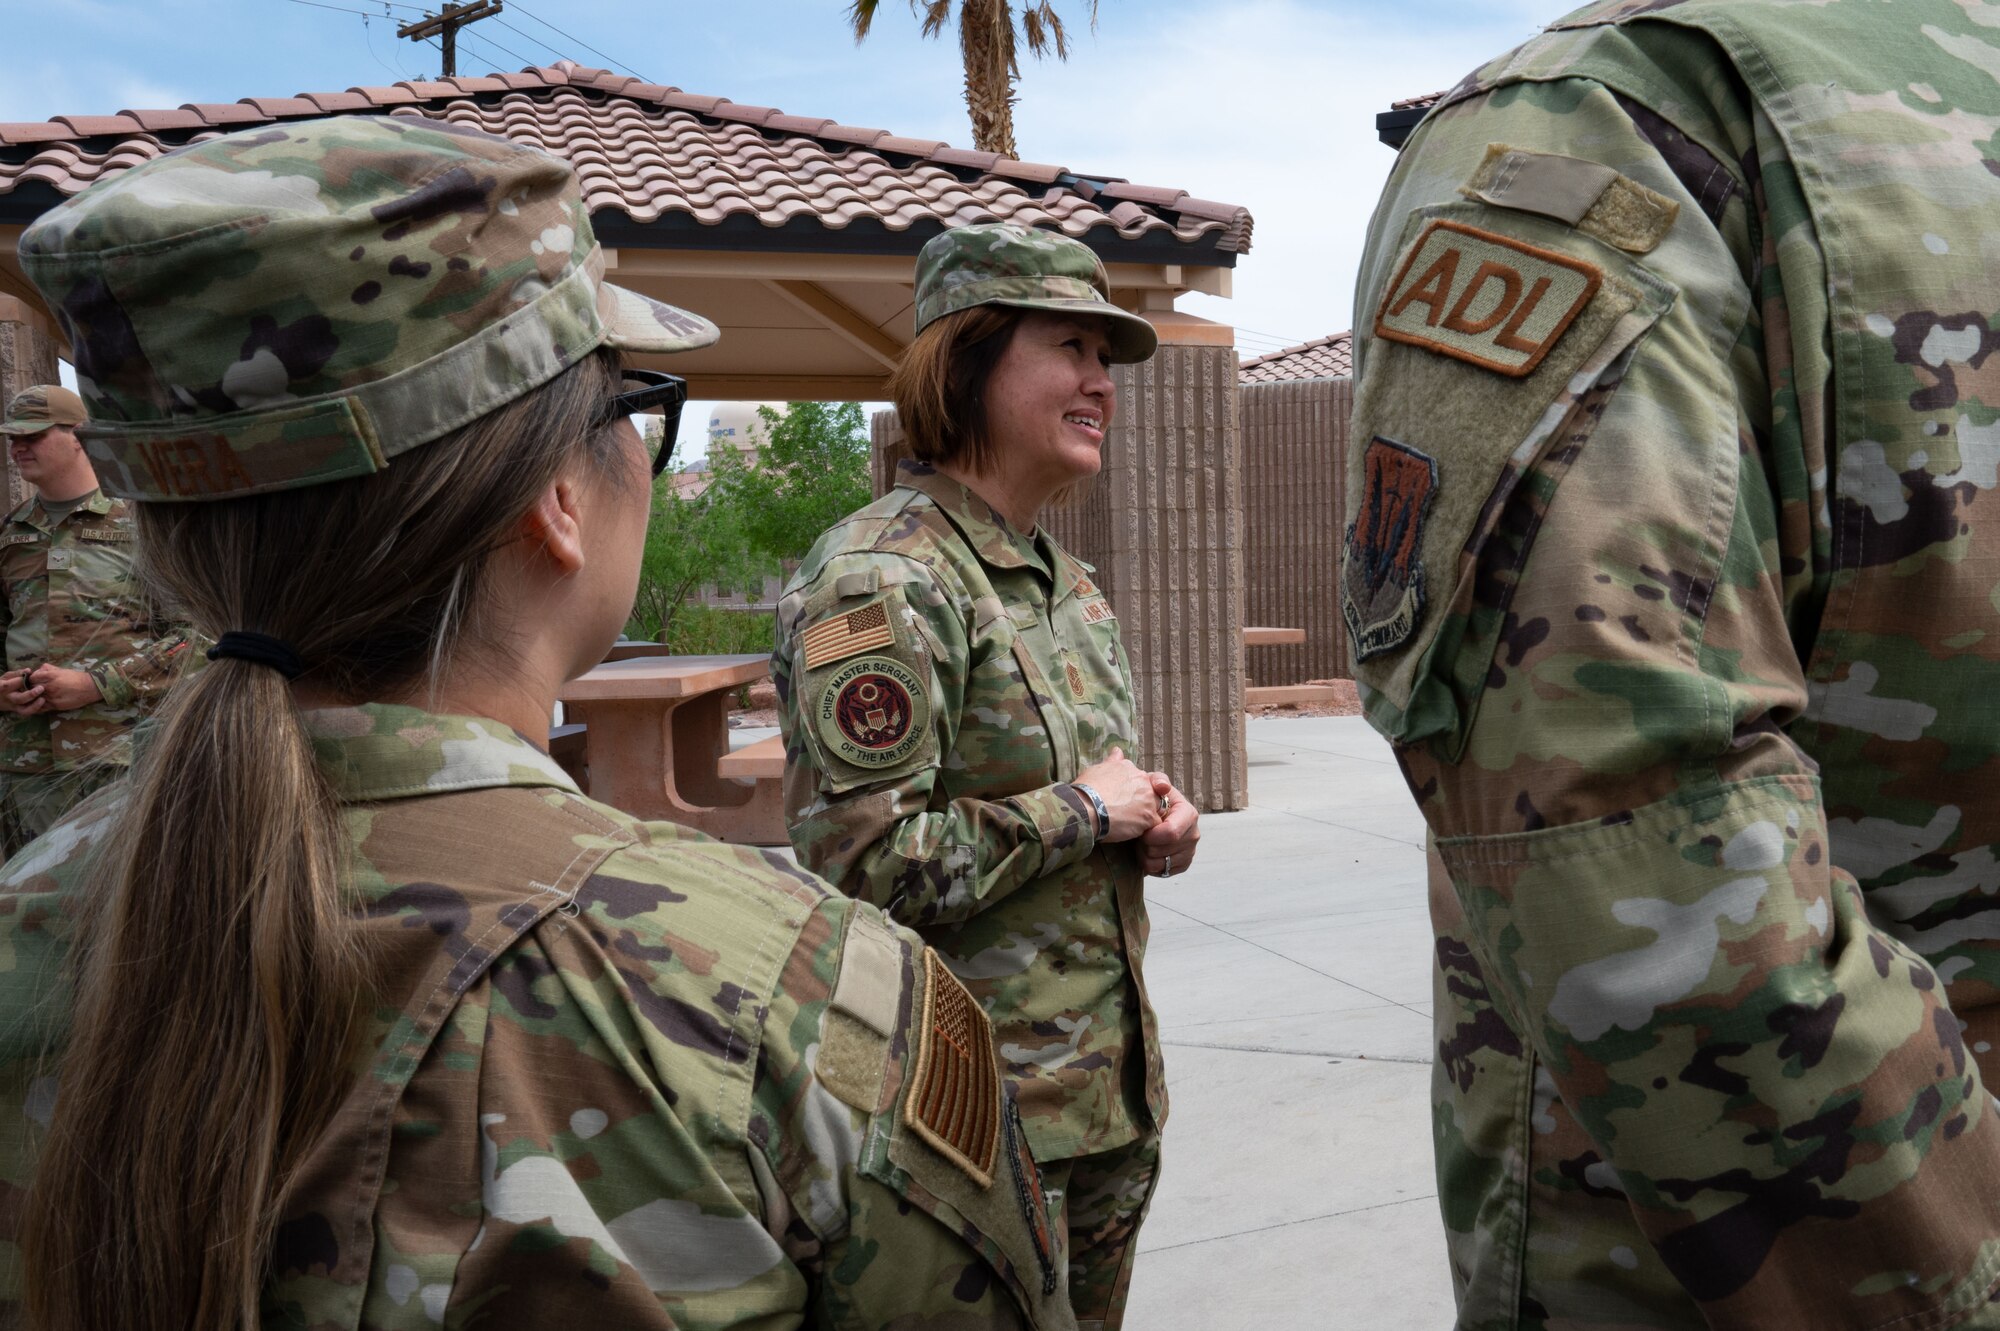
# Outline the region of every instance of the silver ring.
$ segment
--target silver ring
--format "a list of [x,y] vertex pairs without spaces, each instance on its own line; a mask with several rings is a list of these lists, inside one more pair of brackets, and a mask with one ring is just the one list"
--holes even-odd
[[1171,876],[1173,872],[1172,861],[1172,857],[1170,854],[1165,857],[1165,867],[1163,876]]

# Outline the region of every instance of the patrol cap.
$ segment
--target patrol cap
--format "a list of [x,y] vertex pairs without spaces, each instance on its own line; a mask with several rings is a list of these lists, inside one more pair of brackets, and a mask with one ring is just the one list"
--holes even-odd
[[709,345],[719,334],[708,320],[603,282],[604,259],[570,166],[545,151],[420,117],[353,115],[265,126],[190,145],[106,180],[47,213],[20,236],[18,256],[72,341],[79,386],[94,419],[81,435],[107,494],[165,502],[232,497],[362,476],[544,384],[600,346],[660,354]]
[[945,315],[975,306],[992,304],[1060,313],[1102,316],[1108,320],[1111,356],[1118,363],[1142,362],[1155,352],[1158,337],[1150,322],[1111,303],[1108,278],[1101,260],[1085,245],[1068,237],[1011,223],[981,223],[954,228],[932,238],[919,253],[916,275],[916,332]]
[[0,435],[32,435],[54,426],[74,426],[84,424],[88,419],[83,402],[75,393],[59,385],[37,385],[21,390],[8,404],[4,420],[0,420]]

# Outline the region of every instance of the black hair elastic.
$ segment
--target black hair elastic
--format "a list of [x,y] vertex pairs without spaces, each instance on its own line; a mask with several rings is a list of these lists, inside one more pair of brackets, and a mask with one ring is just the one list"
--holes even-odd
[[222,658],[239,659],[275,669],[288,680],[297,679],[304,671],[305,667],[297,652],[288,644],[273,636],[251,631],[229,631],[222,634],[206,655],[211,660]]

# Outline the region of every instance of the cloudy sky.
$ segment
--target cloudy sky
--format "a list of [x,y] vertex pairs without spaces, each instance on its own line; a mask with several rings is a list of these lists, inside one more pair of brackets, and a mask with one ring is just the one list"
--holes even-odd
[[[1246,355],[1325,335],[1351,326],[1352,277],[1369,211],[1394,155],[1375,138],[1373,118],[1394,100],[1444,88],[1480,61],[1512,46],[1573,5],[1514,0],[1101,0],[1096,33],[1089,32],[1087,0],[1056,0],[1076,39],[1068,62],[1027,62],[1016,114],[1022,156],[1247,206],[1256,220],[1252,251],[1237,266],[1232,300],[1186,296],[1181,308],[1234,325]],[[460,73],[515,69],[565,56],[695,92],[969,146],[954,40],[923,42],[905,5],[886,0],[870,39],[857,47],[847,29],[844,0],[506,0],[505,13],[461,32]],[[393,35],[418,9],[381,0],[0,0],[0,26],[14,55],[0,84],[0,122],[342,88],[437,74],[438,51]]]

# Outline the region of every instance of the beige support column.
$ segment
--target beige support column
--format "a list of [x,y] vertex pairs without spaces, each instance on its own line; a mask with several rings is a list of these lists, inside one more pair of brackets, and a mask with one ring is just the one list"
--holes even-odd
[[1093,564],[1116,612],[1133,671],[1140,717],[1139,763],[1163,771],[1204,811],[1238,810],[1247,804],[1247,750],[1243,710],[1244,530],[1236,355],[1232,328],[1171,310],[1147,311],[1160,333],[1160,350],[1145,364],[1117,368],[1118,409],[1106,442],[1104,471],[1076,506],[1043,514],[1052,533],[1072,552]]
[[[41,310],[15,297],[0,293],[0,410],[18,392],[33,385],[59,383],[57,341],[51,321]],[[27,498],[28,490],[8,455],[5,464],[7,510],[11,509]]]
[[[1107,438],[1103,472],[1071,507],[1045,510],[1041,518],[1064,547],[1092,565],[1118,616],[1138,695],[1140,752],[1129,756],[1147,768],[1165,771],[1202,811],[1238,810],[1247,804],[1247,752],[1243,705],[1244,549],[1236,359],[1231,328],[1166,309],[1148,314],[1160,331],[1160,351],[1143,365],[1116,367],[1118,410]],[[890,485],[896,459],[908,454],[893,412],[874,416],[872,474],[878,496]]]

